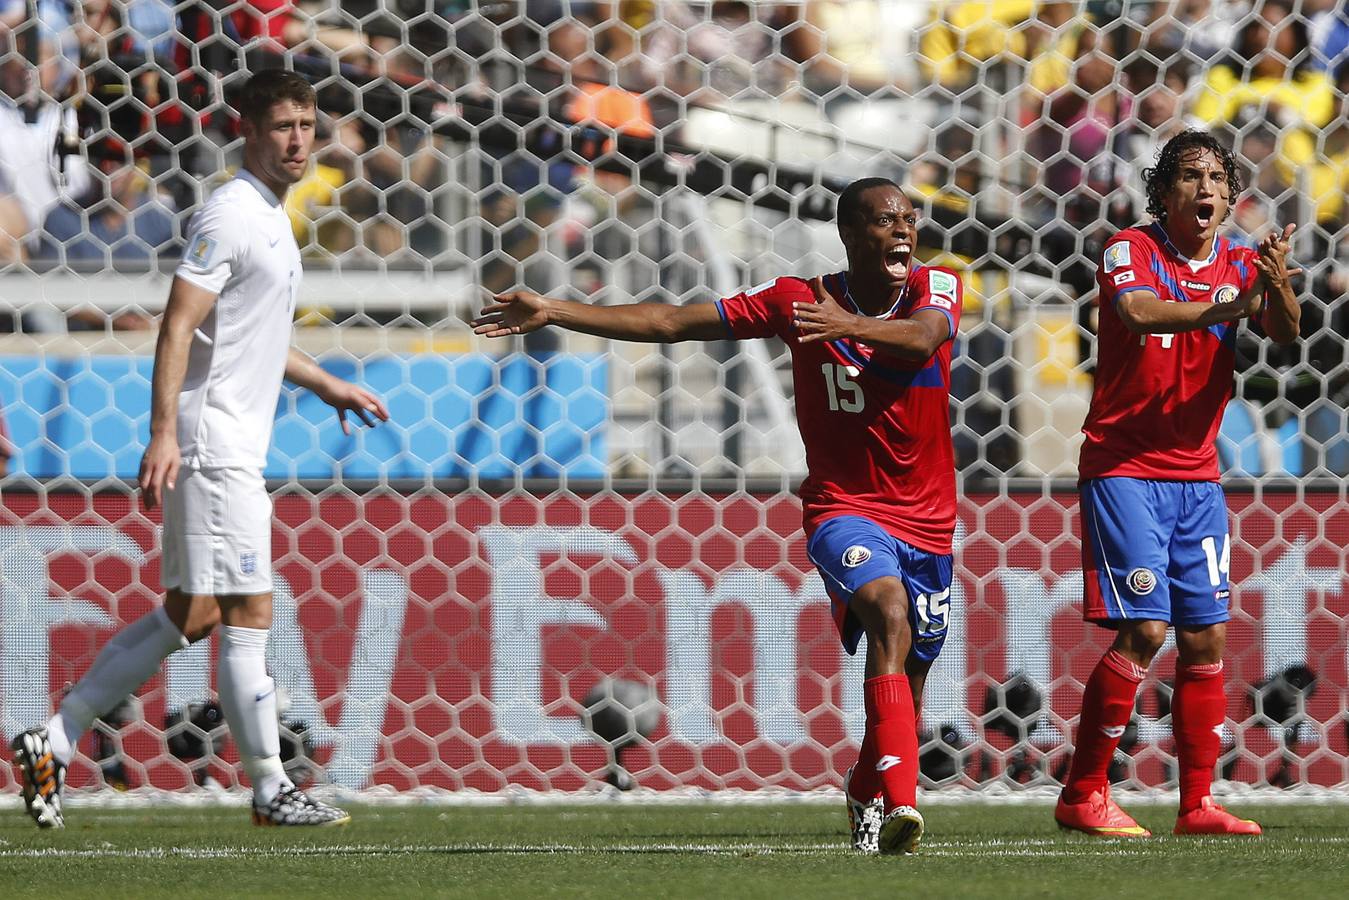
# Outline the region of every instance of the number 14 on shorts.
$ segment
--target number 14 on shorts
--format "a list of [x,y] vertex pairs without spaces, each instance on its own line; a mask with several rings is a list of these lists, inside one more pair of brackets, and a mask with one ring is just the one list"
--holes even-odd
[[1214,587],[1218,587],[1228,578],[1230,571],[1230,535],[1223,535],[1223,544],[1220,556],[1217,550],[1217,541],[1213,536],[1202,538],[1201,545],[1206,557],[1210,582]]

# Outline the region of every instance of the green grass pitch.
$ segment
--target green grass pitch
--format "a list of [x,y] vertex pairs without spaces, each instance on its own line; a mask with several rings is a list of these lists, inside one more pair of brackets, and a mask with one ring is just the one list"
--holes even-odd
[[39,832],[11,805],[0,819],[0,896],[7,897],[498,897],[733,897],[738,898],[918,896],[923,897],[1120,897],[1139,898],[1328,897],[1349,894],[1349,805],[1232,807],[1263,822],[1267,833],[1260,839],[1175,838],[1168,834],[1175,814],[1168,806],[1134,806],[1138,819],[1161,836],[1145,841],[1097,840],[1057,831],[1048,806],[932,805],[925,810],[929,830],[916,857],[859,857],[847,848],[843,807],[803,804],[764,806],[413,806],[354,807],[351,826],[328,830],[263,830],[249,825],[245,808],[83,809],[72,803],[64,832]]

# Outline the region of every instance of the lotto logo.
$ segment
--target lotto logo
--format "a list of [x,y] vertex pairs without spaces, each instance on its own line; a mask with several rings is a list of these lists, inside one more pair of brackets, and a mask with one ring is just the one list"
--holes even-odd
[[764,292],[774,287],[777,283],[777,279],[773,279],[750,287],[744,292],[746,296],[752,297]]
[[1127,727],[1122,725],[1120,726],[1102,726],[1101,730],[1104,735],[1110,738],[1115,739],[1121,738]]
[[846,549],[842,557],[842,561],[843,565],[850,568],[859,566],[867,561],[871,558],[871,551],[863,545],[853,545]]
[[887,755],[880,758],[876,764],[875,769],[878,772],[883,772],[903,762],[900,757],[892,755]]

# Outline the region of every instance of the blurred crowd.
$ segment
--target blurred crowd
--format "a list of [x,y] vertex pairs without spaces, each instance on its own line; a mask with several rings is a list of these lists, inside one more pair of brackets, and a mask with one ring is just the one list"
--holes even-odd
[[[466,260],[489,291],[521,285],[593,295],[625,277],[628,295],[667,285],[685,236],[644,226],[667,217],[659,191],[637,189],[632,175],[587,165],[573,153],[494,145],[480,129],[456,143],[442,121],[477,103],[528,133],[532,121],[582,124],[614,137],[663,139],[693,149],[714,144],[721,155],[774,155],[779,146],[753,136],[782,122],[805,128],[782,139],[786,151],[803,153],[818,132],[885,152],[864,165],[902,179],[934,207],[979,216],[989,234],[1009,220],[1036,234],[1033,254],[989,244],[968,254],[975,268],[999,260],[1053,277],[1073,304],[1091,293],[1092,254],[1113,227],[1144,218],[1141,173],[1165,139],[1189,126],[1217,129],[1231,137],[1250,187],[1236,206],[1230,234],[1253,241],[1275,222],[1300,224],[1295,253],[1306,266],[1315,306],[1305,318],[1316,338],[1288,352],[1244,345],[1244,391],[1256,429],[1279,429],[1301,410],[1298,426],[1328,450],[1323,463],[1349,473],[1343,407],[1349,399],[1344,352],[1349,256],[1349,10],[1343,0],[802,0],[790,3],[728,0],[220,0],[0,0],[0,263],[77,269],[164,267],[175,258],[186,217],[231,161],[238,125],[220,103],[236,71],[265,57],[314,75],[324,109],[313,171],[289,199],[296,236],[311,264],[426,266]],[[814,160],[826,175],[858,175],[857,157],[821,151]],[[993,365],[1007,350],[974,334],[968,352]],[[1012,391],[1009,379],[980,378],[977,391]],[[744,117],[719,132],[708,110]],[[104,327],[97,314],[78,314],[69,327]],[[999,455],[980,438],[981,461]]]

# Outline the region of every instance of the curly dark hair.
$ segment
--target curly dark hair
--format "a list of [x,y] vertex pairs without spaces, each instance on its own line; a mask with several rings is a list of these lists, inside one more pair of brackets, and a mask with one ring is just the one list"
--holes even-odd
[[1184,158],[1194,152],[1211,151],[1222,164],[1229,190],[1232,205],[1243,188],[1241,176],[1233,152],[1207,131],[1187,130],[1169,140],[1158,153],[1156,164],[1143,170],[1143,177],[1147,198],[1147,211],[1159,222],[1166,220],[1165,197],[1173,188],[1179,175],[1180,165]]

